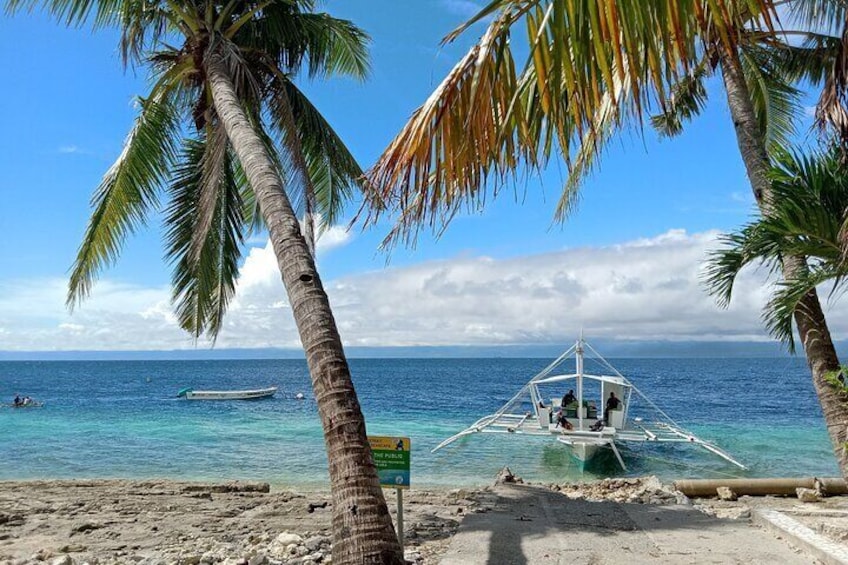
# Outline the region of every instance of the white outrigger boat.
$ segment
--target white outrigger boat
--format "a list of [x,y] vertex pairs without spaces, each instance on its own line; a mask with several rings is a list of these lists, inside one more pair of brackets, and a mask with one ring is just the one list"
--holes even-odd
[[277,387],[268,387],[268,388],[249,390],[217,391],[196,391],[190,388],[186,388],[179,391],[177,396],[192,400],[252,400],[272,397],[277,391]]
[[[717,446],[701,439],[677,424],[591,347],[581,337],[573,346],[525,384],[523,388],[498,411],[482,418],[466,429],[445,440],[431,451],[437,451],[463,437],[476,433],[499,433],[550,438],[571,448],[572,456],[586,464],[603,448],[609,448],[625,472],[627,467],[616,444],[621,442],[668,443],[683,443],[697,445],[735,465],[742,469],[746,467]],[[559,393],[570,388],[576,391],[574,402],[563,408],[559,397],[553,397],[547,405],[541,389],[556,384]],[[595,404],[595,397],[605,403],[612,393],[619,399],[618,408],[609,410],[607,414]],[[589,374],[584,372],[584,361],[590,359],[599,363],[604,374]],[[572,357],[575,361],[575,373],[561,374],[556,371]],[[560,408],[566,423],[561,424],[556,415]],[[595,357],[584,357],[587,350]]]

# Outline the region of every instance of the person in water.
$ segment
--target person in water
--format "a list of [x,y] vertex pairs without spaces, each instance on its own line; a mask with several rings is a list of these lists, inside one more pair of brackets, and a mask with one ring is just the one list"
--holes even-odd
[[617,410],[621,404],[620,400],[616,397],[614,392],[610,392],[610,396],[606,403],[606,407],[604,413],[604,419],[608,425],[609,423],[609,414],[611,410]]
[[575,395],[573,389],[571,389],[562,397],[561,404],[562,407],[566,407],[570,404],[575,403],[577,400]]

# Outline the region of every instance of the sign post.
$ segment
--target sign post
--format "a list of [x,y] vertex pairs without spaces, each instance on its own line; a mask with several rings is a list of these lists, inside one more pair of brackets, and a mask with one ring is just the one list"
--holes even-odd
[[410,487],[410,473],[411,443],[409,438],[403,437],[379,436],[368,436],[373,458],[382,488],[395,488],[397,496],[397,518],[398,540],[402,552],[404,548],[403,501],[402,490]]

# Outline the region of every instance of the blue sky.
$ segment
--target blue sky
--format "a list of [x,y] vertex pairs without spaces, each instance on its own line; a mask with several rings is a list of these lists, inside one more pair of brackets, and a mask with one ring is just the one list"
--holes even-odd
[[[329,234],[318,259],[347,344],[365,345],[447,345],[517,343],[560,340],[577,325],[589,325],[608,338],[698,338],[763,339],[757,316],[763,299],[762,280],[752,275],[749,291],[729,313],[716,309],[697,284],[697,270],[717,231],[731,229],[751,217],[753,205],[722,91],[712,82],[710,107],[679,138],[660,142],[650,131],[643,140],[635,133],[613,144],[584,187],[578,212],[563,226],[550,224],[561,185],[561,168],[556,164],[540,178],[505,191],[482,212],[459,216],[439,241],[426,232],[415,249],[395,249],[389,264],[377,248],[389,225]],[[160,226],[155,222],[128,242],[117,266],[106,272],[93,300],[72,316],[61,307],[61,288],[87,222],[89,196],[118,153],[135,115],[133,96],[146,93],[145,70],[122,71],[115,32],[67,29],[36,13],[0,18],[0,45],[8,87],[0,91],[5,129],[0,144],[2,158],[0,226],[4,244],[0,245],[0,350],[69,349],[168,349],[194,346],[175,329],[167,313],[168,268],[163,261]],[[367,168],[408,118],[477,37],[474,31],[455,45],[439,47],[441,37],[474,12],[478,4],[470,0],[351,0],[326,2],[325,10],[354,21],[371,35],[372,74],[366,83],[338,80],[305,84],[304,88]],[[245,347],[296,346],[296,335],[262,240],[254,241],[230,326],[224,330],[219,345]],[[613,281],[643,270],[641,298],[625,303],[623,313],[590,306],[589,291],[543,303],[532,318],[503,312],[532,310],[513,303],[535,283],[532,268],[554,280],[578,278],[584,291],[602,285],[618,298]],[[698,303],[699,311],[664,327],[651,312],[664,297],[647,292],[652,271],[657,278],[678,262],[690,272],[684,293],[670,300]],[[423,310],[382,309],[363,291],[381,277],[385,292],[403,305],[420,304]],[[452,291],[475,307],[468,313],[444,300]],[[445,308],[442,314],[415,330],[408,321]],[[430,293],[409,280],[452,282]],[[654,259],[638,259],[626,249],[657,249]],[[508,281],[523,280],[511,293],[501,294]],[[809,117],[798,118],[802,135],[809,127]],[[628,265],[630,261],[646,261],[644,268]],[[121,326],[129,316],[140,323]],[[257,318],[259,310],[274,319]],[[611,301],[595,297],[601,307]],[[161,326],[147,325],[152,316]]]

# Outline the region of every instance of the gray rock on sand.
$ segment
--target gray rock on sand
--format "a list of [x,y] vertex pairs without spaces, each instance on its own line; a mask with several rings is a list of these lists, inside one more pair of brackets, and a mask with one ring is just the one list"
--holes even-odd
[[418,551],[414,550],[407,549],[404,553],[404,557],[405,561],[413,563],[420,563],[423,559],[422,555]]
[[804,502],[822,502],[822,497],[820,492],[814,489],[804,488],[796,488],[796,495],[799,501]]
[[728,487],[722,486],[716,489],[717,495],[720,500],[729,501],[733,501],[737,500],[737,494],[732,490]]
[[74,565],[74,560],[68,555],[63,555],[58,557],[51,561],[50,565]]
[[248,560],[248,565],[265,565],[268,563],[268,559],[266,555],[262,554],[259,554],[254,556]]
[[309,551],[315,552],[325,547],[329,547],[331,544],[330,538],[326,536],[317,535],[307,538],[304,544]]
[[300,535],[286,531],[284,531],[278,535],[274,543],[281,546],[285,547],[291,544],[299,544],[303,543],[303,539]]

